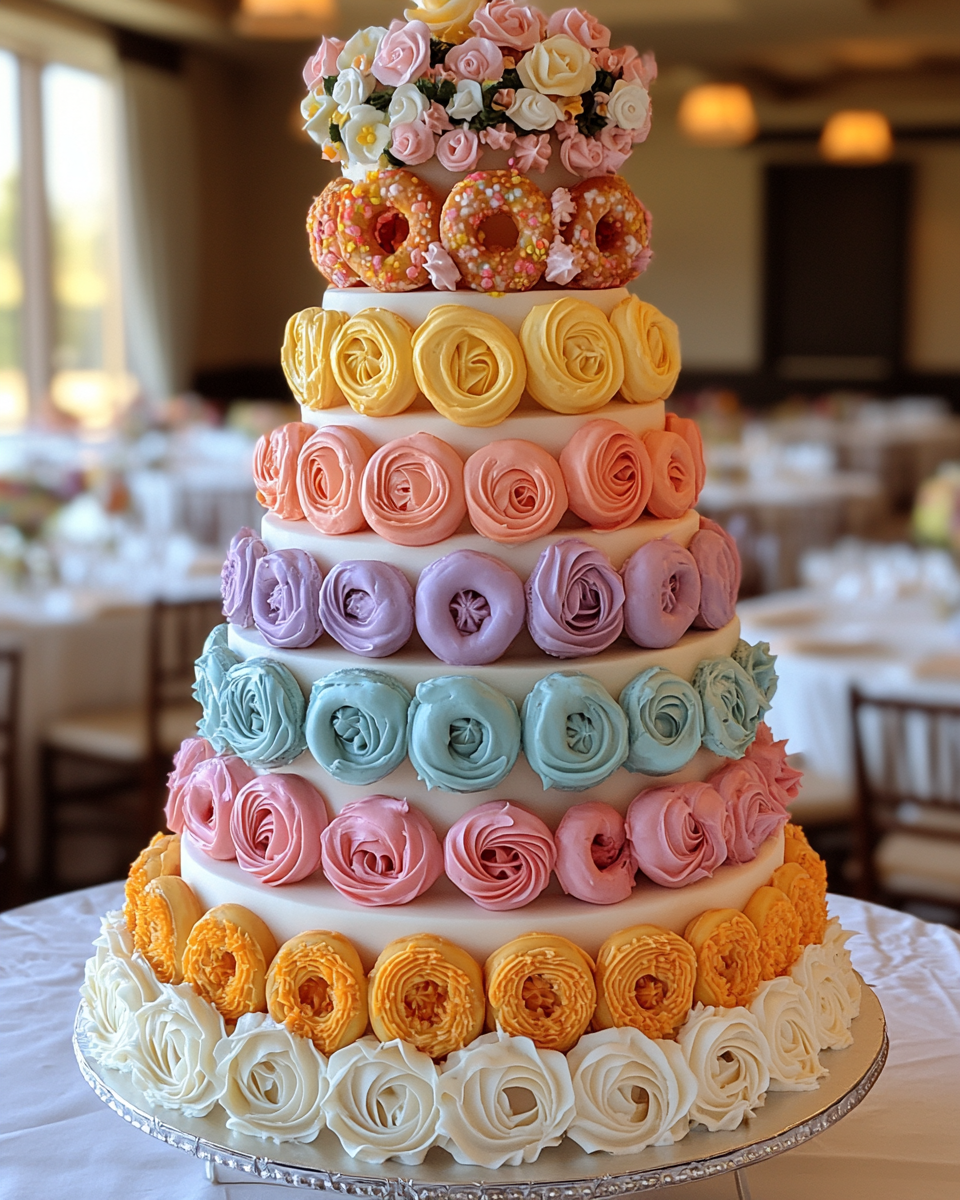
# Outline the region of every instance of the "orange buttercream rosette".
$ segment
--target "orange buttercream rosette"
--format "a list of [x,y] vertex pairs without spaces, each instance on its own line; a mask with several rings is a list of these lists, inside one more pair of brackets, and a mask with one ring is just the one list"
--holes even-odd
[[786,973],[798,959],[801,952],[800,936],[802,923],[795,907],[779,888],[764,885],[752,894],[744,909],[744,914],[756,928],[760,939],[760,954],[761,980],[771,980]]
[[593,1023],[595,1029],[630,1026],[639,1030],[650,1038],[673,1038],[686,1019],[692,1005],[697,971],[696,955],[691,945],[677,934],[653,925],[639,925],[622,930],[608,938],[601,948],[597,960],[597,978],[598,1001]]
[[694,949],[697,960],[697,977],[694,989],[694,1000],[705,1005],[731,1008],[746,1005],[757,989],[761,975],[760,938],[754,925],[742,912],[734,909],[718,909],[705,911],[686,926],[684,937]]
[[484,967],[487,990],[487,1024],[492,1029],[500,1028],[510,1035],[529,1037],[538,1048],[565,1052],[573,1047],[586,1030],[595,1011],[597,996],[593,962],[586,953],[566,938],[550,934],[532,933],[514,939],[490,955]]
[[400,1038],[433,1058],[441,1058],[471,1042],[482,1031],[484,1012],[483,982],[479,964],[465,951],[440,936],[420,934],[392,941],[380,954],[369,977],[368,1005],[371,1027],[381,1042]]
[[474,452],[465,463],[463,479],[469,519],[478,534],[502,544],[521,544],[552,532],[567,510],[568,498],[563,475],[557,460],[538,444],[522,439],[502,439],[488,444]]
[[808,874],[813,881],[821,898],[825,899],[827,888],[827,870],[825,862],[810,844],[801,826],[789,822],[784,829],[784,863],[797,863]]
[[130,932],[135,935],[136,931],[138,908],[145,888],[150,881],[162,875],[180,875],[180,838],[178,834],[157,833],[130,866],[125,887],[124,919]]
[[188,938],[183,957],[183,976],[197,993],[215,1007],[226,1020],[237,1020],[243,1013],[266,1011],[266,973],[277,949],[276,940],[261,919],[241,905],[225,904],[209,910],[194,926]]
[[163,983],[178,984],[183,981],[182,960],[189,934],[204,911],[189,885],[179,875],[161,875],[149,882],[144,889],[138,905],[134,945],[150,965],[158,979]]
[[258,440],[254,451],[253,474],[259,502],[283,519],[300,520],[304,516],[300,503],[296,480],[299,454],[303,445],[315,431],[313,426],[302,422],[290,422],[272,430]]
[[826,929],[827,911],[825,896],[820,894],[817,884],[797,862],[786,862],[771,876],[770,885],[781,890],[788,897],[795,907],[801,921],[800,942],[802,946],[821,943]]
[[274,958],[266,978],[267,1009],[274,1020],[296,1035],[310,1039],[321,1053],[328,1055],[359,1038],[367,1026],[367,983],[359,956],[351,943],[340,934],[328,931],[310,931],[298,935],[283,944]]
[[676,519],[685,514],[695,503],[697,492],[696,486],[697,470],[693,454],[686,440],[678,433],[665,430],[657,430],[644,433],[643,441],[650,459],[652,484],[647,505],[648,510],[653,516],[663,519]]

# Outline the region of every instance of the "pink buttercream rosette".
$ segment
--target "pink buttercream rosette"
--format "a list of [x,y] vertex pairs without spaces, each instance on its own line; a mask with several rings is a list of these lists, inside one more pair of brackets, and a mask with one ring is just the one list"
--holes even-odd
[[530,812],[508,801],[491,801],[473,809],[453,825],[445,837],[443,850],[446,872],[451,881],[478,905],[489,910],[504,911],[519,908],[533,901],[547,886],[558,856],[553,836],[544,822]]
[[329,820],[324,799],[308,780],[293,774],[268,774],[254,778],[240,790],[230,810],[230,830],[239,866],[266,884],[275,886],[297,882],[315,872],[321,860],[321,835]]
[[631,804],[626,815],[626,831],[641,871],[656,884],[671,888],[682,887],[712,875],[727,857],[727,816],[725,803],[710,782],[687,782],[642,792]]
[[199,848],[211,858],[222,860],[234,859],[236,855],[230,827],[230,812],[240,790],[255,777],[254,771],[238,756],[214,757],[199,763],[184,784],[182,791],[182,809],[184,829]]
[[597,904],[615,904],[627,898],[635,886],[637,863],[632,846],[627,838],[624,819],[609,805],[595,801],[589,801],[572,807],[566,811],[555,833],[557,852],[556,875],[564,892],[586,902]]
[[771,794],[771,789],[762,769],[756,762],[745,759],[730,763],[712,776],[710,782],[717,790],[727,808],[727,857],[730,862],[740,864],[752,861],[763,843],[785,825],[788,819],[787,809]]
[[198,764],[216,756],[216,750],[206,739],[200,737],[184,739],[173,759],[173,768],[167,779],[167,798],[165,806],[165,818],[168,829],[175,833],[182,833],[184,828],[183,813],[183,792],[188,779]]
[[785,809],[799,793],[803,773],[789,764],[786,757],[786,740],[774,741],[771,730],[764,721],[758,725],[754,741],[746,751],[745,758],[758,766],[766,779],[772,798]]
[[321,834],[321,857],[323,872],[334,888],[349,900],[365,906],[406,904],[430,888],[443,872],[443,852],[438,838],[426,817],[403,800],[376,794],[345,806]]

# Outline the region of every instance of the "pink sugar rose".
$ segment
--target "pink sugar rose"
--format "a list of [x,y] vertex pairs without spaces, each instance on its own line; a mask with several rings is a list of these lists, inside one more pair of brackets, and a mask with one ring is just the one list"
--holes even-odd
[[500,89],[493,95],[492,102],[492,108],[505,111],[513,105],[515,98],[515,89],[511,88]]
[[436,153],[439,162],[446,170],[457,173],[474,171],[482,151],[477,133],[465,127],[451,132],[444,133],[437,144]]
[[532,171],[543,173],[546,169],[552,153],[549,133],[537,134],[533,133],[516,138],[513,148],[513,155],[511,162],[517,170],[528,173]]
[[631,140],[633,144],[639,144],[646,140],[649,134],[652,123],[652,102],[648,102],[647,113],[646,117],[642,125],[637,129],[631,131]]
[[562,140],[560,153],[563,166],[570,172],[584,178],[589,178],[604,173],[604,148],[599,140],[585,136],[578,131]]
[[494,150],[509,149],[517,136],[514,130],[505,124],[490,126],[480,132],[480,141]]
[[553,131],[556,135],[558,140],[562,142],[574,136],[578,131],[575,121],[563,121],[556,124]]
[[597,50],[610,46],[611,31],[590,14],[580,9],[571,7],[559,10],[550,16],[547,27],[547,36],[551,37],[560,34],[564,34],[588,49]]
[[478,82],[499,80],[503,72],[503,56],[496,43],[486,38],[473,37],[458,45],[453,46],[444,59],[445,65],[453,74],[457,80],[472,80]]
[[438,135],[452,128],[452,123],[444,107],[434,100],[424,113],[421,119],[430,132]]
[[624,47],[624,58],[622,68],[622,78],[627,82],[638,82],[647,90],[657,77],[658,70],[654,54],[649,51],[641,55],[631,46]]
[[607,125],[600,132],[599,139],[603,149],[603,166],[605,173],[613,174],[618,172],[620,168],[630,155],[633,142],[633,135],[631,131],[625,130],[613,125]]
[[406,22],[394,19],[380,43],[372,64],[375,77],[384,85],[396,87],[416,79],[430,63],[430,31],[425,23],[417,20]]
[[421,118],[415,121],[397,124],[392,130],[391,152],[398,159],[408,165],[417,165],[426,162],[434,155],[436,147],[436,137],[427,127]]
[[303,69],[303,76],[307,89],[311,91],[325,77],[338,75],[337,58],[344,46],[344,40],[324,37],[315,55],[307,61]]
[[499,46],[504,46],[521,51],[527,51],[542,40],[547,26],[547,19],[544,14],[535,8],[519,6],[511,0],[491,0],[476,12],[469,26],[473,31],[482,37],[488,38]]

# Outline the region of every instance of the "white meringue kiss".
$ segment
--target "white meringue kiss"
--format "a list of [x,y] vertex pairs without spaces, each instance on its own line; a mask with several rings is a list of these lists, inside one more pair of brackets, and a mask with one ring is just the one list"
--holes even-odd
[[818,1052],[819,1046],[815,1014],[809,999],[801,987],[790,978],[782,976],[761,984],[748,1008],[756,1018],[770,1048],[770,1091],[805,1091],[817,1088],[819,1079],[828,1073],[819,1061]]
[[321,1102],[328,1127],[335,1133],[347,1153],[363,1162],[379,1164],[393,1158],[406,1165],[419,1165],[436,1141],[439,1111],[437,1100],[438,1071],[431,1058],[400,1040],[383,1043],[372,1037],[364,1037],[332,1054],[327,1067],[328,1091]]
[[607,1029],[586,1035],[567,1056],[574,1089],[576,1116],[566,1135],[588,1152],[604,1151],[613,1154],[633,1153],[649,1146],[671,1145],[685,1137],[689,1127],[688,1113],[698,1094],[697,1080],[687,1064],[681,1047],[674,1041],[651,1039],[633,1027]]
[[221,1084],[215,1054],[215,1046],[226,1034],[223,1020],[219,1013],[186,984],[174,985],[161,984],[158,999],[138,1009],[133,1016],[137,1037],[130,1050],[129,1058],[133,1081],[149,1103],[181,1111],[187,1117],[205,1116],[214,1106],[220,1096]]
[[83,984],[80,989],[85,1023],[91,1054],[104,1067],[121,1070],[131,1070],[130,1055],[136,1044],[136,1028],[132,1017],[140,1008],[156,1000],[160,994],[160,987],[150,967],[142,957],[133,953],[131,938],[121,912],[111,912],[102,918],[101,933],[94,942],[96,953],[85,964]]
[[575,1115],[573,1088],[565,1055],[553,1050],[539,1050],[529,1038],[497,1033],[485,1034],[449,1056],[440,1077],[439,1100],[440,1105],[439,1142],[460,1164],[497,1168],[535,1161],[543,1148],[558,1145]]
[[277,1142],[312,1142],[325,1123],[320,1103],[327,1089],[326,1060],[316,1049],[311,1041],[293,1034],[264,1013],[249,1013],[240,1016],[233,1034],[217,1043],[215,1054],[223,1089],[219,1102],[228,1115],[227,1126],[236,1132]]
[[797,962],[790,971],[791,978],[804,990],[812,1004],[820,1049],[840,1049],[852,1044],[853,1038],[849,1031],[852,1020],[859,1015],[861,992],[859,979],[853,970],[846,942],[852,934],[843,930],[835,918],[828,922],[822,944],[806,946]]
[[763,1103],[770,1079],[770,1050],[755,1016],[744,1008],[721,1008],[697,1004],[678,1034],[678,1041],[698,1084],[697,1096],[690,1110],[691,1122],[703,1124],[710,1132],[736,1129],[744,1118],[752,1116]]

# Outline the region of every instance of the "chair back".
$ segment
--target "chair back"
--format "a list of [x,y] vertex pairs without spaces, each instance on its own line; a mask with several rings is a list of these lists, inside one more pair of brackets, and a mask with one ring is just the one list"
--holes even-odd
[[868,696],[855,687],[850,691],[857,786],[857,835],[861,893],[864,899],[879,895],[874,851],[884,836],[896,832],[960,842],[960,706],[925,702],[903,698]]
[[147,709],[150,745],[149,756],[155,760],[160,754],[159,724],[164,710],[191,701],[195,659],[201,654],[204,642],[212,628],[223,620],[220,601],[205,599],[173,602],[157,601],[152,605],[149,624]]
[[21,661],[20,651],[16,649],[0,649],[0,909],[5,909],[20,902],[22,883],[17,842],[18,830],[17,814],[16,763]]

